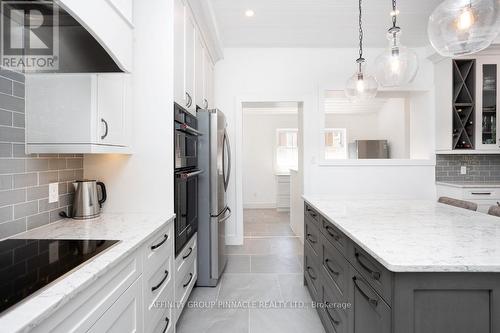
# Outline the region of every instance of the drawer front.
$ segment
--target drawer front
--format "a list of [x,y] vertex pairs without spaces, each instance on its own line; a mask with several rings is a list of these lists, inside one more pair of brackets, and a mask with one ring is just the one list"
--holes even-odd
[[393,274],[384,267],[363,250],[355,244],[351,242],[349,248],[349,252],[348,259],[358,272],[363,276],[373,289],[383,297],[389,305],[391,304],[392,298],[392,286]]
[[304,210],[304,212],[305,216],[313,221],[319,226],[320,216],[309,204],[305,203]]
[[175,262],[176,278],[184,275],[189,268],[195,260],[197,256],[197,232],[191,239],[184,247],[176,257]]
[[174,302],[173,258],[170,256],[165,261],[163,265],[159,266],[157,270],[150,274],[149,278],[143,277],[143,288],[145,312],[145,332],[151,332],[157,321],[164,319],[164,312],[168,309],[170,312],[169,304]]
[[464,198],[464,199],[481,200],[493,200],[500,199],[500,193],[499,189],[495,188],[468,188],[464,190],[463,194]]
[[354,327],[349,331],[356,333],[364,333],[368,332],[373,333],[390,333],[392,324],[391,313],[391,309],[377,293],[372,289],[367,281],[360,275],[356,272],[353,272],[352,277],[352,300],[353,304],[352,315],[354,319],[352,323]]
[[321,252],[320,238],[320,234],[319,230],[315,224],[311,221],[308,219],[306,219],[305,224],[304,235],[305,243],[307,243],[314,251],[315,255],[319,257]]
[[164,263],[165,259],[173,255],[173,241],[174,237],[173,232],[173,221],[164,227],[153,237],[148,240],[144,249],[144,273],[146,274],[149,272],[155,271]]
[[336,288],[341,300],[345,300],[348,298],[349,272],[349,263],[345,257],[334,246],[328,242],[324,236],[322,236],[321,249],[322,268],[323,280],[323,284],[332,288]]
[[328,221],[322,217],[322,226],[321,231],[328,241],[333,244],[336,248],[342,252],[342,254],[347,255],[347,242],[348,244],[347,238],[342,232]]
[[144,319],[144,331],[147,333],[151,333],[162,332],[171,330],[171,326],[173,326],[174,322],[172,314],[173,314],[174,293],[174,289],[173,278],[166,288],[162,290],[160,294],[155,299],[151,306],[146,309]]
[[319,311],[321,319],[327,333],[348,333],[349,323],[348,311],[352,311],[352,305],[344,301],[338,293],[335,287],[331,288],[327,285],[323,285],[322,290],[322,298],[323,308]]
[[179,254],[176,259],[175,292],[175,299],[178,304],[182,304],[182,306],[177,309],[176,318],[178,318],[186,301],[187,301],[190,292],[195,284],[197,277],[197,240],[196,242],[197,233],[195,235]]
[[304,246],[304,274],[312,299],[316,302],[320,301],[320,289],[321,285],[320,270],[320,265],[318,256],[314,252],[307,242]]

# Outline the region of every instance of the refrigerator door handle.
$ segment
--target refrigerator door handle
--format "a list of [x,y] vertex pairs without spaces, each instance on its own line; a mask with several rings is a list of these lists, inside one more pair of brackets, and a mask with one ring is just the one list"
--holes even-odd
[[[227,132],[226,128],[224,131],[223,148],[223,169],[224,187],[227,192],[230,177],[231,169],[231,151],[230,144],[227,133]],[[227,148],[228,160],[227,171],[227,175],[226,173],[225,156],[225,152]]]

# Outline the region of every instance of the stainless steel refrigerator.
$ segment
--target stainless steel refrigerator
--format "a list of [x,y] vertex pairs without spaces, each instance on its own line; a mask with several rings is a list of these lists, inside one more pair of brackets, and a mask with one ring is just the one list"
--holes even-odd
[[390,158],[389,144],[387,140],[355,140],[354,142],[349,144],[349,159],[386,159]]
[[231,210],[227,204],[227,192],[230,179],[231,165],[231,155],[225,114],[218,110],[205,110],[199,109],[197,114],[198,122],[198,131],[204,134],[198,138],[198,167],[206,171],[199,176],[199,202],[198,239],[198,286],[216,286],[225,268],[227,261],[225,238],[225,226],[231,216]]

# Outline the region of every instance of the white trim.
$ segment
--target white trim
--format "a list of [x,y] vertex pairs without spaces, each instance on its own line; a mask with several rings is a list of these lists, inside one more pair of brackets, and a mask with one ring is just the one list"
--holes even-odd
[[487,149],[482,150],[480,149],[475,149],[473,150],[436,150],[435,152],[436,154],[449,155],[465,155],[490,154],[500,154],[500,149],[495,150]]

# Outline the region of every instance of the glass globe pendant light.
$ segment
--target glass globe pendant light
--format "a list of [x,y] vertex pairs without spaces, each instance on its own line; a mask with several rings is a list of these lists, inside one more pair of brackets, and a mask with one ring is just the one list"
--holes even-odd
[[431,15],[428,22],[428,36],[431,44],[436,51],[441,55],[449,57],[467,55],[480,51],[488,47],[496,38],[499,32],[499,4],[497,0],[446,0],[437,7]]
[[365,100],[373,98],[377,95],[378,84],[376,80],[373,76],[366,74],[364,66],[365,64],[365,60],[363,57],[363,40],[362,17],[362,0],[359,0],[359,57],[356,61],[357,66],[357,70],[351,78],[347,81],[345,90],[346,96],[350,99],[354,101],[359,100]]
[[410,83],[414,78],[418,69],[418,57],[414,51],[400,44],[401,28],[397,24],[397,18],[398,12],[396,4],[396,0],[392,0],[392,10],[391,14],[392,18],[392,27],[388,28],[387,38],[389,42],[388,48],[381,54],[377,57],[375,62],[376,66],[376,78],[380,85],[384,87],[392,87],[404,85]]

